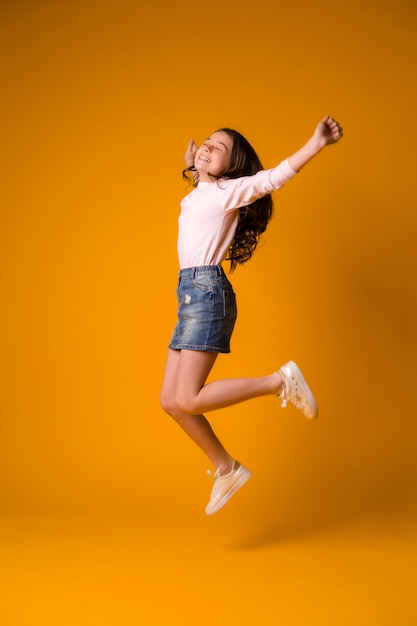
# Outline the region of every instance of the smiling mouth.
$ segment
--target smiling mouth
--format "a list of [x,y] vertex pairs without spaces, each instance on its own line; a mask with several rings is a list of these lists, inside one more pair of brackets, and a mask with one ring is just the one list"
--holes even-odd
[[203,156],[198,157],[205,162],[209,162],[211,161],[207,158]]

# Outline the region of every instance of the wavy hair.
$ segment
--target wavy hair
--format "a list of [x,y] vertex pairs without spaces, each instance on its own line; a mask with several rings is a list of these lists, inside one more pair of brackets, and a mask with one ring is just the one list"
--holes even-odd
[[[270,193],[245,206],[240,208],[238,222],[234,237],[225,260],[230,261],[230,270],[234,271],[238,264],[243,264],[251,258],[273,214],[273,201]],[[232,138],[233,144],[229,168],[217,179],[236,178],[253,175],[264,168],[260,160],[252,146],[238,131],[228,128],[220,128],[215,132],[224,132]],[[194,186],[198,185],[198,178],[195,168],[191,166],[183,171],[183,178]]]

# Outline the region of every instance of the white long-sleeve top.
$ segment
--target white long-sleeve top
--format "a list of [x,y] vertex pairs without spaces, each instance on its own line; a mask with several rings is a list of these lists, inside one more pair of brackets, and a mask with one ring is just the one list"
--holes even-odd
[[178,242],[178,253],[180,268],[194,267],[208,265],[220,265],[224,260],[235,234],[238,220],[238,209],[249,204],[258,198],[280,188],[296,174],[286,159],[273,169],[259,171],[255,175],[232,179],[223,179],[212,182],[200,182],[182,201],[179,219]]

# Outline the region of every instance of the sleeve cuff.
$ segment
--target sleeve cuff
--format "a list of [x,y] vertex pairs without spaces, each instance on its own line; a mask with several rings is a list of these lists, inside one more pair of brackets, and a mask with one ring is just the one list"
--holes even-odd
[[289,179],[294,177],[298,172],[293,169],[290,165],[289,162],[289,158],[286,158],[279,166],[284,175]]
[[289,165],[289,160],[288,158],[283,161],[277,166],[271,170],[270,177],[271,182],[274,186],[274,187],[278,188],[294,177],[298,173]]

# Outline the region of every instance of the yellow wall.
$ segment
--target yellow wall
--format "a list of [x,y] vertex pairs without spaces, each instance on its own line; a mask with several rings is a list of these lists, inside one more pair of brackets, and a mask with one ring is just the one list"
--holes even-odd
[[[328,150],[276,196],[276,215],[263,245],[247,268],[238,269],[232,279],[239,298],[240,316],[230,356],[219,357],[215,376],[269,373],[291,357],[301,364],[319,400],[321,420],[311,425],[289,408],[284,413],[272,397],[213,414],[211,422],[230,450],[257,474],[257,486],[246,496],[270,515],[346,518],[370,513],[408,515],[415,509],[417,472],[414,447],[417,427],[414,391],[416,380],[416,196],[414,174],[416,91],[415,6],[411,3],[352,1],[336,5],[328,1],[287,3],[264,0],[247,6],[241,2],[179,3],[165,1],[77,2],[16,2],[2,8],[2,42],[6,53],[5,134],[1,218],[1,436],[0,440],[1,506],[2,511],[82,510],[203,509],[208,493],[205,458],[159,408],[158,397],[167,344],[175,321],[176,221],[184,186],[181,179],[182,155],[189,136],[198,142],[218,126],[229,125],[243,131],[269,167],[300,146],[327,111],[343,122],[344,142]],[[271,488],[280,494],[277,512],[267,495]]]

